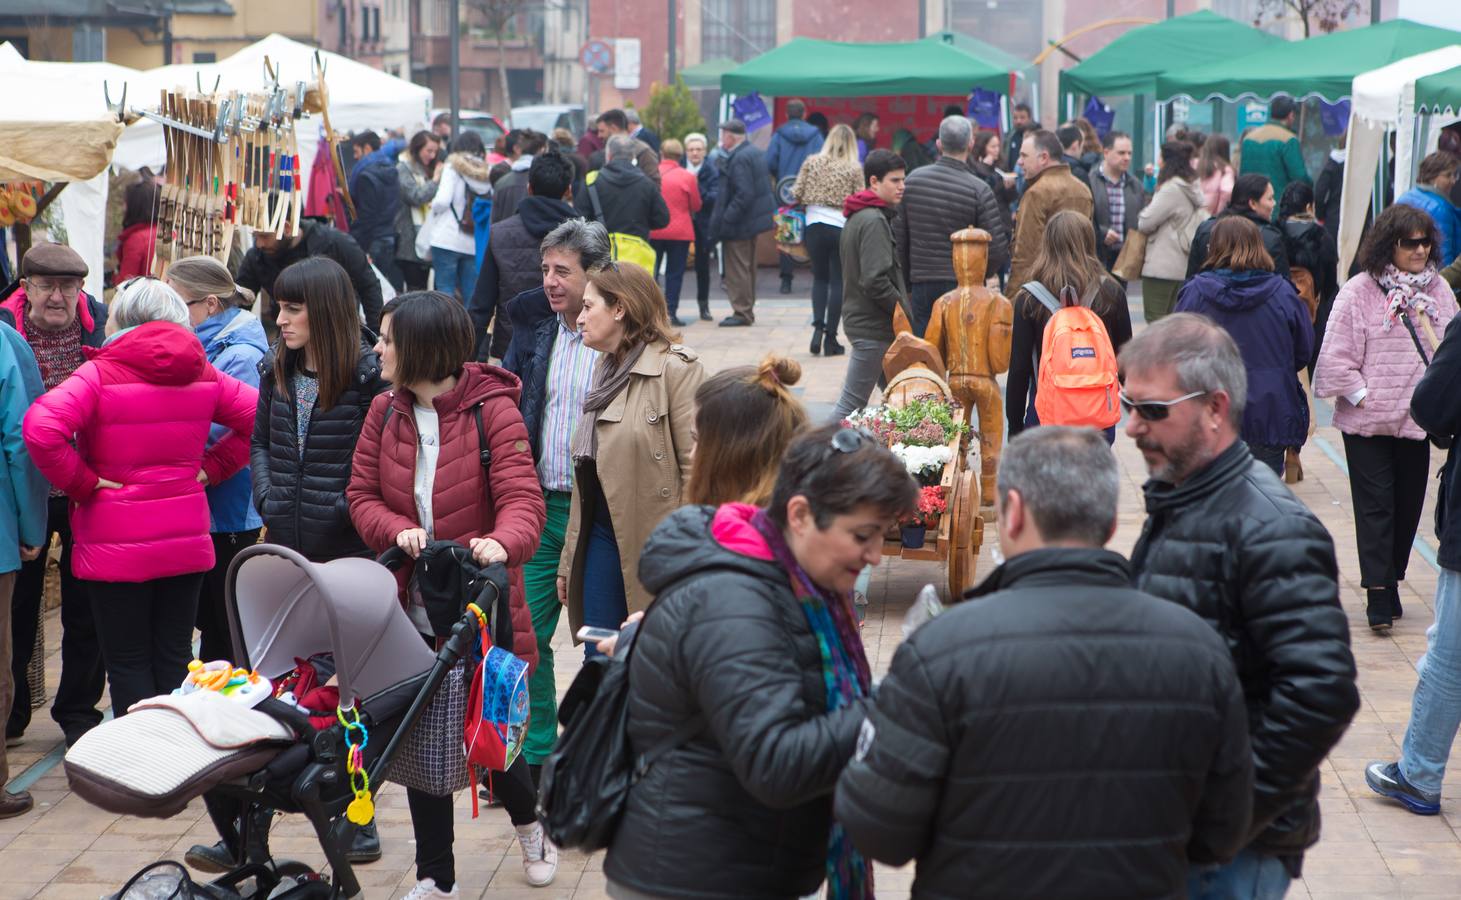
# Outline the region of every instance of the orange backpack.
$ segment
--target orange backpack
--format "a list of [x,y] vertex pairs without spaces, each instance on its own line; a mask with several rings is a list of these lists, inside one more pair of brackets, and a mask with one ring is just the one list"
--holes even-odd
[[1110,428],[1119,421],[1118,374],[1116,355],[1104,323],[1089,306],[1101,284],[1097,280],[1078,302],[1071,287],[1062,288],[1060,301],[1038,282],[1025,283],[1022,287],[1053,313],[1045,328],[1037,370],[1036,412],[1041,424]]

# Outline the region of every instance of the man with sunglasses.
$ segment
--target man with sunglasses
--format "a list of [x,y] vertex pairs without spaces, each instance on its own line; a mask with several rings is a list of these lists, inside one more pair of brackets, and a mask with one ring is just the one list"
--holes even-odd
[[[55,242],[33,245],[21,262],[22,281],[0,304],[0,321],[13,327],[26,340],[38,363],[44,389],[48,391],[65,380],[86,361],[84,348],[100,348],[105,338],[107,306],[81,289],[89,267],[72,248]],[[60,571],[62,636],[60,681],[50,715],[61,727],[68,746],[103,719],[97,708],[105,686],[105,673],[90,604],[72,574],[70,562],[72,544],[67,497],[61,491],[50,490],[45,547],[54,533],[61,539]],[[19,740],[31,722],[31,698],[25,673],[32,658],[44,585],[47,554],[21,564],[12,599],[11,636],[14,648],[11,669],[15,679],[15,699],[6,724],[6,741]]]
[[1347,620],[1340,605],[1334,545],[1326,529],[1270,468],[1256,462],[1239,435],[1247,388],[1245,367],[1235,343],[1221,327],[1197,314],[1178,313],[1153,324],[1124,346],[1120,355],[1127,432],[1142,453],[1151,476],[1144,489],[1148,519],[1131,557],[1136,588],[1190,608],[1217,630],[1231,650],[1248,707],[1255,779],[1253,814],[1247,847],[1228,865],[1191,867],[1187,893],[1193,899],[1282,897],[1291,880],[1300,876],[1304,851],[1319,839],[1318,766],[1341,737],[1359,705]]

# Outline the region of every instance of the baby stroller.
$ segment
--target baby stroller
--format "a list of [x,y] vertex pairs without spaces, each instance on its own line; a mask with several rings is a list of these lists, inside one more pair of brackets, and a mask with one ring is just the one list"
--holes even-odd
[[[126,716],[92,730],[68,752],[65,766],[73,791],[108,812],[156,818],[175,816],[195,797],[202,796],[235,866],[195,892],[200,897],[298,900],[360,896],[361,888],[346,855],[355,829],[345,815],[357,796],[346,760],[362,733],[354,727],[356,712],[368,738],[360,751],[372,790],[386,781],[392,762],[448,676],[479,639],[477,612],[461,612],[439,651],[433,654],[399,604],[393,569],[407,558],[397,549],[378,561],[348,558],[317,565],[285,547],[263,544],[244,549],[229,568],[225,590],[236,664],[278,682],[305,662],[318,671],[321,685],[333,674],[339,691],[338,721],[328,723],[281,699],[268,698],[249,709],[220,697],[198,709],[181,710],[176,697],[159,697],[139,704]],[[303,813],[315,830],[331,873],[328,879],[300,862],[274,860],[267,849],[267,827],[273,811]],[[481,589],[476,601],[496,622],[505,620],[507,598],[496,582],[484,578],[462,583]]]

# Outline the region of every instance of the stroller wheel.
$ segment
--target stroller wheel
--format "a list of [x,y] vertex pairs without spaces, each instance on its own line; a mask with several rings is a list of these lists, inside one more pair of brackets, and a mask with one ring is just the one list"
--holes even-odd
[[294,860],[279,860],[274,863],[274,872],[279,878],[291,877],[295,878],[313,876],[317,874],[313,867],[305,863]]

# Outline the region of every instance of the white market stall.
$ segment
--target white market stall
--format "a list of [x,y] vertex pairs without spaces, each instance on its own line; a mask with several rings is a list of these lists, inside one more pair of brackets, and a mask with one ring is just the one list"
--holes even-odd
[[89,269],[84,288],[97,297],[102,294],[108,170],[122,127],[107,109],[101,85],[109,78],[135,77],[136,71],[107,63],[55,63],[26,61],[8,42],[0,45],[0,79],[9,89],[0,92],[0,181],[40,181],[67,185],[56,197],[70,246],[82,256]]
[[[329,94],[329,118],[337,134],[426,125],[432,96],[431,90],[353,60],[288,38],[275,33],[216,63],[172,65],[139,73],[128,81],[128,106],[137,109],[154,105],[162,91],[179,87],[224,91],[257,91],[269,80],[265,66],[266,58],[281,85],[292,89],[298,82],[313,82],[316,55],[324,65]],[[157,171],[167,160],[161,124],[143,118],[128,126],[117,148],[116,164],[135,169],[146,165]],[[298,126],[298,151],[306,188],[321,138],[322,118],[316,117],[314,121]],[[111,84],[112,98],[117,99],[122,84]]]
[[1342,282],[1357,252],[1366,217],[1374,192],[1376,170],[1380,163],[1388,133],[1395,132],[1394,192],[1396,197],[1412,186],[1416,161],[1425,153],[1418,126],[1421,120],[1416,103],[1416,81],[1429,75],[1461,66],[1461,44],[1442,48],[1407,58],[1355,77],[1352,89],[1352,108],[1348,131],[1339,238],[1339,274]]

